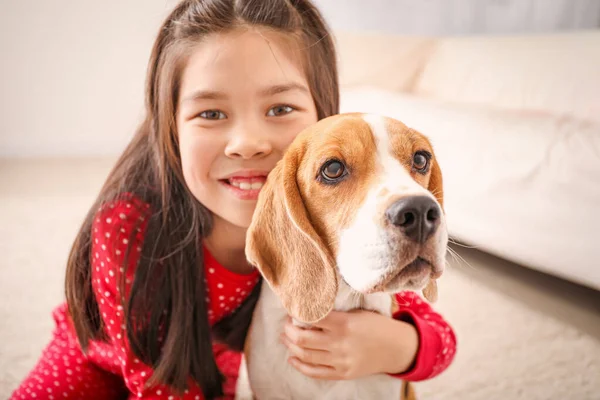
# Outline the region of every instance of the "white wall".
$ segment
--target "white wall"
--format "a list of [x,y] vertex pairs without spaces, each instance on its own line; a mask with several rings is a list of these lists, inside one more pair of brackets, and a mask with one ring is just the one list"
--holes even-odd
[[600,0],[367,0],[313,0],[320,8],[334,29],[349,30],[363,30],[402,34],[445,35],[525,33],[594,28],[600,26]]
[[[143,88],[147,62],[153,39],[162,20],[177,0],[40,0],[34,1],[0,0],[0,157],[117,155],[125,146],[142,116]],[[430,34],[538,31],[596,26],[600,20],[600,0],[315,0],[334,29],[373,30],[399,33]]]
[[126,144],[142,115],[144,82],[147,60],[151,50],[153,38],[162,20],[172,6],[173,1],[159,0],[38,0],[34,1],[0,0],[0,156],[112,155],[118,153]]

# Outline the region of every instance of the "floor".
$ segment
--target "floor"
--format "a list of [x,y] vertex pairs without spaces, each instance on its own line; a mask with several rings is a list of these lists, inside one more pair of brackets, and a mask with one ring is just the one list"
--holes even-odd
[[[450,267],[440,281],[438,302],[435,306],[455,328],[458,338],[458,353],[454,362],[448,370],[436,378],[416,385],[420,399],[525,399],[532,400],[566,399],[591,400],[600,398],[600,293],[516,265],[462,245],[452,245],[459,257],[449,256]],[[71,243],[87,210],[114,160],[63,160],[0,161],[0,292],[4,294],[0,309],[0,398],[6,398],[33,365],[50,336],[53,325],[50,312],[63,298],[64,269]]]

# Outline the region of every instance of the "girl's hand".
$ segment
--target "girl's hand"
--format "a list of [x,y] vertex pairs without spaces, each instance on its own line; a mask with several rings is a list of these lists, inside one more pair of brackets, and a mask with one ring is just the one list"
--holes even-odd
[[336,380],[355,379],[379,373],[397,374],[408,370],[413,362],[418,349],[419,338],[415,327],[408,323],[368,311],[357,310],[348,312],[333,311],[310,329],[304,329],[293,325],[290,317],[285,325],[281,338],[292,354],[289,361],[294,367],[307,376],[315,378]]

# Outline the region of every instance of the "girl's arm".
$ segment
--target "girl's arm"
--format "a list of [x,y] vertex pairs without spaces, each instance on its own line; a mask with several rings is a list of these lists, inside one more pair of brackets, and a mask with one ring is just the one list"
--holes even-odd
[[418,381],[432,378],[446,369],[453,359],[456,349],[456,341],[454,333],[448,323],[414,292],[406,291],[395,297],[400,307],[392,319],[370,311],[358,310],[347,312],[332,312],[311,329],[303,329],[295,326],[288,320],[282,339],[292,354],[289,362],[307,376],[323,379],[354,379],[378,373],[386,373],[407,381]]
[[396,320],[407,322],[416,329],[419,341],[418,346],[412,365],[406,370],[399,371],[392,375],[407,381],[419,381],[435,377],[448,368],[456,354],[456,339],[454,331],[441,315],[435,312],[430,305],[414,292],[408,291],[396,295],[396,300],[400,309],[392,315]]

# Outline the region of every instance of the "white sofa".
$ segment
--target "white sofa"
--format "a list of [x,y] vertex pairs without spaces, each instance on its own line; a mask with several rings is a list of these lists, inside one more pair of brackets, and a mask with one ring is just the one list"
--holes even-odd
[[398,118],[431,138],[444,172],[446,208],[451,236],[463,242],[517,263],[600,290],[600,30],[544,35],[428,38],[337,32],[342,92],[342,112],[358,111],[379,113]]

